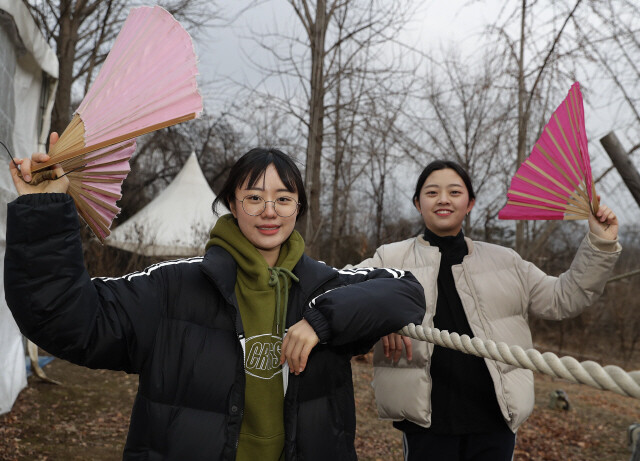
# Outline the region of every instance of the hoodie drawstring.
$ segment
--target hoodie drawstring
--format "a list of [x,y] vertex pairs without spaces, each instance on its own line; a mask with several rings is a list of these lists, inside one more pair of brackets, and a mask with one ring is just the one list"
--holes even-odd
[[[300,280],[289,270],[283,267],[269,267],[270,278],[268,282],[270,287],[275,287],[276,295],[276,334],[281,335],[280,326],[282,324],[286,325],[286,318],[288,302],[288,296],[290,285],[290,280],[297,282]],[[284,293],[284,303],[283,304],[281,298],[281,287],[280,278],[284,279],[284,284],[285,288]],[[284,310],[281,306],[284,305]]]

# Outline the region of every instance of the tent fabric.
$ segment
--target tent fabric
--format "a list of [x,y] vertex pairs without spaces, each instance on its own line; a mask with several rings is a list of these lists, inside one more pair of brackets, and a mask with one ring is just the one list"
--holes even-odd
[[[49,127],[49,118],[54,99],[58,73],[58,62],[55,54],[39,31],[24,3],[13,0],[0,0],[0,30],[2,37],[4,50],[2,68],[4,74],[0,79],[0,93],[7,95],[12,94],[11,110],[6,112],[12,120],[8,120],[12,127],[9,139],[4,139],[5,143],[20,157],[29,155],[36,151],[43,150]],[[27,384],[24,346],[22,336],[6,304],[4,296],[4,286],[0,284],[0,414],[10,411],[19,393]],[[5,161],[5,168],[0,168],[0,244],[0,260],[4,261],[4,256],[6,245],[6,204],[17,196]],[[3,278],[4,266],[1,264],[0,274]],[[7,75],[9,69],[13,70],[12,75]]]
[[[13,148],[19,156],[27,155],[39,151],[44,151],[50,124],[50,116],[55,97],[59,72],[58,60],[54,51],[50,48],[24,3],[13,0],[0,0],[0,26],[4,26],[15,46],[18,57],[15,70],[14,87],[16,106],[16,114],[13,137]],[[33,116],[40,110],[44,111],[41,117]],[[44,107],[40,108],[42,102]]]
[[41,70],[55,79],[58,79],[59,64],[54,50],[50,48],[37,26],[26,6],[21,2],[14,0],[0,0],[0,15],[5,16],[10,16],[15,26],[15,32],[22,46],[21,52],[25,52],[35,60]]
[[[211,208],[215,195],[209,186],[198,163],[196,155],[192,153],[181,170],[169,186],[165,189],[152,201],[128,220],[116,228],[105,241],[107,245],[147,256],[164,257],[187,257],[203,254],[210,230],[217,220]],[[220,209],[219,214],[229,213],[227,209]]]
[[[29,156],[35,152],[44,152],[50,124],[49,118],[54,101],[55,90],[57,85],[57,80],[45,77],[35,61],[31,59],[20,58],[15,69],[14,90],[16,103],[15,122],[13,136],[13,145],[17,156]],[[46,104],[41,118],[37,116],[44,95]],[[42,129],[45,125],[47,129]]]

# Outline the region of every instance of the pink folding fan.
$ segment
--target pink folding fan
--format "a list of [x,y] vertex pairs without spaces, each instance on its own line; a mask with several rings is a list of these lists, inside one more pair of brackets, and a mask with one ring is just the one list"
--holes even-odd
[[37,172],[59,163],[69,174],[71,181],[69,193],[74,199],[80,214],[101,241],[109,234],[109,228],[119,209],[114,202],[120,198],[120,187],[129,170],[128,161],[135,149],[135,137],[194,118],[203,111],[202,100],[196,85],[197,61],[190,36],[167,10],[157,6],[135,8],[131,10],[102,68],[69,124],[49,153],[51,160],[33,169]]
[[590,165],[585,128],[583,101],[578,82],[571,87],[566,98],[553,114],[535,145],[530,155],[522,164],[512,179],[507,195],[507,203],[499,213],[499,219],[548,220],[566,220],[587,219],[590,213],[595,214],[599,207]]
[[69,193],[75,200],[77,209],[80,215],[102,242],[110,234],[111,223],[120,210],[116,203],[121,197],[121,186],[130,171],[129,159],[136,149],[136,140],[132,139],[88,153],[80,157],[76,157],[65,162],[65,166],[70,171],[67,175],[70,181]]

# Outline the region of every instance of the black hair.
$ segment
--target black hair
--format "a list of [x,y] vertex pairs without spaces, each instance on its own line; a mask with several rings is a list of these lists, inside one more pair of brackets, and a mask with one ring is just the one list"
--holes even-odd
[[419,201],[420,192],[428,176],[434,171],[445,169],[452,169],[461,177],[467,189],[469,195],[469,199],[471,200],[475,199],[475,194],[469,174],[461,165],[456,162],[448,160],[436,160],[431,162],[424,168],[417,181],[415,192],[413,196],[413,204],[415,205],[416,201]]
[[230,210],[230,203],[235,200],[235,193],[237,188],[242,186],[247,178],[249,187],[253,187],[269,166],[273,164],[280,178],[289,192],[294,192],[298,194],[299,209],[298,218],[306,212],[308,205],[303,180],[300,172],[293,159],[279,149],[256,147],[246,153],[233,165],[227,178],[218,196],[213,202],[212,207],[215,214],[217,204],[221,202]]

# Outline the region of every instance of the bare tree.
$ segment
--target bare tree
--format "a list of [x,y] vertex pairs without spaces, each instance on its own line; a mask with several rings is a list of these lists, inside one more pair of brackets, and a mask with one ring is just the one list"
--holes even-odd
[[[640,55],[640,39],[637,34],[640,27],[640,6],[637,2],[626,0],[589,0],[587,9],[590,21],[579,17],[572,17],[582,55],[588,63],[595,63],[598,71],[604,73],[609,81],[617,91],[619,100],[630,110],[632,122],[636,130],[640,130],[640,99],[639,95],[640,69],[638,62]],[[638,150],[640,145],[636,145],[634,150]]]
[[[290,115],[293,123],[303,123],[307,130],[305,137],[306,151],[305,182],[310,204],[310,210],[303,229],[309,253],[318,256],[318,236],[323,222],[321,203],[324,196],[322,188],[323,159],[335,158],[333,150],[337,148],[339,159],[334,165],[334,176],[349,153],[343,143],[352,141],[354,137],[344,134],[362,124],[350,111],[358,107],[357,96],[351,92],[359,87],[364,91],[363,73],[381,72],[381,59],[374,67],[375,55],[369,54],[371,61],[365,66],[360,58],[374,47],[382,48],[385,43],[393,43],[398,32],[409,16],[410,2],[403,0],[386,1],[342,0],[288,0],[303,30],[303,38],[280,31],[268,34],[255,34],[256,40],[274,59],[273,67],[265,66],[254,62],[254,66],[269,79],[276,79],[282,83],[282,91],[279,95],[263,86],[251,92],[251,98],[257,96]],[[292,87],[304,89],[304,94],[296,94]],[[351,79],[358,83],[350,84]]]
[[[516,100],[504,92],[505,76],[499,71],[504,57],[496,52],[488,52],[476,61],[464,58],[453,48],[445,52],[442,60],[436,60],[426,78],[420,108],[423,113],[415,113],[411,118],[415,123],[415,130],[425,138],[423,143],[416,138],[417,144],[411,155],[418,164],[424,166],[424,157],[455,160],[465,168],[473,179],[476,195],[487,193],[483,200],[484,207],[478,206],[473,214],[478,215],[477,221],[484,220],[482,227],[486,229],[496,217],[503,189],[505,164],[508,158],[508,140],[514,133],[511,116]],[[464,234],[471,235],[471,220],[465,219]]]
[[[378,203],[373,209],[370,203],[358,199],[362,194],[352,194],[355,185],[368,184],[364,188],[366,196],[384,202],[384,197],[368,189],[376,186],[371,166],[375,163],[383,167],[385,178],[389,179],[391,170],[398,166],[398,162],[386,162],[404,139],[400,127],[404,113],[400,109],[410,96],[415,86],[418,64],[408,65],[408,56],[412,51],[401,47],[391,50],[389,46],[384,56],[385,62],[379,62],[381,39],[375,31],[370,31],[375,34],[353,42],[345,42],[334,54],[328,80],[331,91],[326,94],[327,105],[326,116],[328,123],[325,129],[326,144],[323,153],[323,164],[331,167],[324,170],[323,182],[330,185],[330,191],[326,190],[323,196],[330,196],[330,206],[325,206],[324,213],[330,219],[330,231],[324,247],[329,246],[328,261],[335,265],[338,261],[338,249],[348,228],[352,227],[352,213],[369,214],[372,209],[380,210],[375,214],[379,219],[374,231],[374,241],[379,242],[383,226],[384,214]],[[343,9],[336,14],[336,36],[338,40],[349,34],[349,10]],[[384,39],[391,41],[395,37],[390,26]],[[360,176],[367,171],[370,179],[362,183]],[[381,153],[380,144],[389,149]],[[359,206],[351,206],[355,198]],[[369,234],[359,229],[359,233]],[[378,144],[377,150],[371,147]]]
[[[488,28],[503,45],[506,52],[505,69],[514,82],[504,90],[510,90],[517,95],[517,132],[514,163],[514,171],[524,160],[532,143],[537,139],[549,115],[549,111],[555,109],[559,95],[566,94],[566,90],[573,79],[571,73],[572,62],[576,59],[575,41],[571,40],[570,32],[572,19],[584,0],[564,0],[560,2],[522,0],[517,7],[513,2],[504,2],[501,18]],[[516,250],[526,257],[526,222],[519,220],[516,224]],[[517,18],[519,25],[515,38],[510,27]],[[566,68],[561,67],[564,63],[568,63]],[[563,47],[565,40],[569,44]]]
[[[625,0],[589,0],[588,5],[588,20],[581,18],[574,19],[579,49],[585,63],[583,67],[586,75],[595,74],[592,89],[596,96],[605,95],[608,105],[615,108],[612,114],[611,127],[622,134],[633,145],[626,155],[628,159],[620,158],[636,168],[640,168],[640,99],[640,40],[637,35],[640,25],[640,6],[636,2]],[[607,177],[615,166],[611,165],[596,177],[598,181],[618,198],[618,202],[627,203],[631,209],[637,209],[632,200],[633,193],[631,187],[627,184],[631,197],[624,189],[624,185],[618,176]]]
[[[321,188],[320,177],[324,124],[324,114],[325,72],[324,68],[327,30],[338,3],[337,1],[332,2],[328,12],[326,0],[316,0],[315,12],[311,3],[305,0],[289,0],[304,28],[308,37],[311,56],[311,68],[309,80],[309,90],[310,94],[308,122],[309,132],[307,143],[305,175],[305,183],[310,206],[305,227],[305,237],[310,238],[313,234],[314,229],[320,229],[320,200]],[[313,244],[315,239],[311,238],[309,242],[310,246],[309,252],[314,255]]]
[[373,217],[374,222],[372,240],[375,248],[387,242],[387,237],[383,232],[385,228],[385,216],[392,216],[397,219],[397,213],[389,209],[390,200],[389,193],[393,185],[393,174],[404,162],[407,145],[411,143],[407,138],[404,129],[404,114],[403,109],[406,102],[412,94],[409,89],[402,90],[397,88],[398,93],[381,94],[377,92],[368,95],[366,103],[368,115],[365,119],[365,127],[361,134],[361,144],[366,153],[365,157],[366,175],[368,186],[364,191],[369,198],[368,211]]

